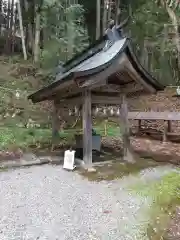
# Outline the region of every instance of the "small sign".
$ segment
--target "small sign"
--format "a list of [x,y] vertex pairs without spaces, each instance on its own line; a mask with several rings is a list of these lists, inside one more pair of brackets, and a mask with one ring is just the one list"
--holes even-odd
[[75,152],[74,150],[70,151],[71,150],[66,150],[64,156],[64,163],[63,168],[66,169],[70,170],[74,170],[75,166],[74,164],[75,158]]

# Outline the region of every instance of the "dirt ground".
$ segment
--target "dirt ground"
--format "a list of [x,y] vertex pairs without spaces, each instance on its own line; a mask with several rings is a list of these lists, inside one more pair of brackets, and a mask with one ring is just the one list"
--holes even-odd
[[[131,140],[131,144],[134,151],[134,152],[138,153],[141,157],[154,159],[155,161],[162,162],[168,162],[173,164],[180,165],[180,144],[170,142],[162,143],[161,141],[145,139],[146,138],[136,138],[132,137]],[[107,146],[112,149],[120,151],[121,149],[122,144],[120,138],[108,137],[110,138],[103,138],[102,142],[103,146]]]
[[[160,141],[155,140],[151,140],[144,138],[131,137],[131,143],[133,150],[137,153],[142,157],[148,158],[152,158],[157,161],[163,162],[167,162],[172,163],[178,165],[180,164],[180,144],[176,143],[169,142],[163,143]],[[121,151],[122,147],[122,143],[120,138],[116,137],[103,137],[102,139],[102,143],[103,147],[108,147],[106,148],[112,149],[113,152]],[[23,153],[21,149],[17,149],[14,151],[0,151],[0,160],[11,160],[18,159],[22,157]],[[62,148],[61,144],[58,148]]]
[[179,205],[176,209],[174,216],[171,220],[169,225],[168,229],[164,238],[164,240],[176,240],[180,239],[180,207]]

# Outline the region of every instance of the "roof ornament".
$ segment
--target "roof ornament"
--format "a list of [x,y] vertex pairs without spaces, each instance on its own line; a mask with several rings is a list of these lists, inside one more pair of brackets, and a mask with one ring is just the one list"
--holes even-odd
[[118,40],[118,34],[114,33],[117,31],[116,28],[114,21],[115,20],[111,20],[108,25],[108,27],[105,32],[106,38],[107,38],[105,46],[103,50],[106,51],[113,45],[116,40]]
[[106,51],[111,47],[114,43],[115,42],[123,38],[123,32],[122,30],[127,23],[128,23],[130,16],[130,14],[120,25],[116,25],[114,20],[110,20],[109,25],[108,23],[108,28],[106,29],[105,34],[107,38],[105,46],[103,50]]

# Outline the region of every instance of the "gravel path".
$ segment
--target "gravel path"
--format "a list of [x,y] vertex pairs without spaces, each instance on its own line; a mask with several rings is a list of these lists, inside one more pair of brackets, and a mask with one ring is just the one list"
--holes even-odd
[[[123,179],[110,182],[90,182],[76,173],[64,171],[61,166],[55,166],[45,165],[43,166],[12,170],[5,172],[0,172],[0,240],[34,240],[38,239],[43,240],[94,240],[98,239],[107,240],[137,240],[146,240],[148,236],[142,234],[148,218],[146,212],[147,208],[150,204],[149,200],[139,196],[132,196],[126,189],[127,184],[134,183],[135,177],[126,177]],[[170,170],[170,167],[161,167],[153,171],[144,171],[138,179],[136,176],[136,181],[152,180]]]

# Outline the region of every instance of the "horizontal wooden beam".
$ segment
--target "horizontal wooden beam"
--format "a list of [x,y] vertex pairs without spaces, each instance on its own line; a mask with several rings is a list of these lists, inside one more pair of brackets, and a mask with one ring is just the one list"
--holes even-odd
[[158,120],[175,121],[180,121],[180,113],[178,112],[157,112],[151,111],[149,112],[129,112],[128,114],[128,118],[131,120]]
[[99,76],[93,76],[95,77],[90,77],[86,78],[86,81],[84,83],[78,84],[80,88],[87,88],[91,90],[91,89],[102,86],[106,86],[107,82],[107,81],[104,77],[103,79],[98,77]]
[[97,88],[102,87],[106,88],[107,86],[107,79],[103,79],[105,80],[99,81],[91,86],[88,87],[88,89],[92,90]]
[[[94,100],[93,98],[94,103],[108,104],[113,103],[111,104],[116,104],[115,102],[120,95],[127,95],[132,94],[132,95],[137,92],[145,91],[142,85],[136,83],[136,82],[132,82],[124,85],[108,84],[103,86],[95,85],[99,87],[91,89]],[[59,97],[62,98],[58,100],[58,94],[57,97],[58,102],[69,103],[69,102],[72,103],[77,104],[74,102],[81,102],[81,96],[82,92],[78,91],[73,92],[72,90],[75,90],[75,88],[73,89],[69,89],[69,91],[67,93],[75,95],[79,95],[80,96],[75,96],[67,99],[65,93],[59,94]],[[116,97],[114,96],[108,96],[108,93],[112,95],[115,93]]]
[[58,103],[59,103],[60,106],[71,105],[76,106],[77,105],[81,105],[83,103],[83,99],[82,96],[76,96],[78,97],[67,98],[69,99],[63,98],[65,99],[60,99]]
[[135,92],[142,91],[144,89],[143,86],[135,82],[130,82],[132,83],[123,84],[125,85],[108,84],[104,86],[102,86],[96,89],[93,89],[94,91],[101,92],[120,93],[118,94],[127,94]]
[[[114,97],[108,96],[101,96],[93,95],[92,93],[92,104],[111,105],[118,105],[120,102],[121,96]],[[73,97],[75,98],[67,99],[63,99],[59,101],[59,105],[73,105],[73,106],[77,105],[81,105],[83,102],[83,101],[82,97]]]
[[121,96],[114,97],[110,96],[100,96],[92,95],[92,103],[95,104],[99,104],[104,105],[102,104],[109,105],[116,105],[120,104],[121,98]]

